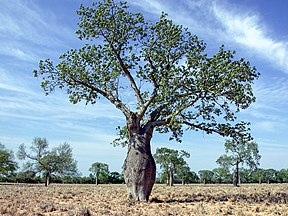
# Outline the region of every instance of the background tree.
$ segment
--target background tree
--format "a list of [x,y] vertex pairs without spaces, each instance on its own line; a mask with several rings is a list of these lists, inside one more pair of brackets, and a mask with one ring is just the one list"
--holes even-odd
[[45,177],[45,186],[48,186],[50,183],[50,179],[52,174],[57,174],[63,177],[65,176],[78,175],[77,168],[77,162],[73,158],[72,149],[68,143],[61,144],[59,147],[55,147],[50,152],[48,149],[48,142],[46,138],[34,138],[31,145],[30,149],[30,153],[26,151],[26,147],[23,143],[19,146],[18,157],[21,160],[28,158],[30,161],[26,163],[26,169],[32,170],[35,172],[43,174]]
[[258,146],[258,144],[254,142],[245,140],[246,139],[238,138],[240,139],[226,140],[224,146],[226,154],[223,155],[218,158],[216,162],[217,163],[222,167],[226,169],[232,166],[235,166],[234,174],[233,179],[233,185],[237,187],[238,186],[239,178],[239,164],[245,164],[252,169],[256,169],[259,164],[259,161],[261,157],[259,153]]
[[212,181],[216,183],[226,183],[231,182],[231,175],[229,171],[230,170],[222,167],[218,167],[220,168],[215,168],[212,170],[213,174],[213,179]]
[[279,178],[281,182],[281,183],[288,182],[288,169],[281,169],[279,172]]
[[201,170],[197,173],[199,174],[200,182],[202,182],[204,184],[211,183],[213,182],[213,178],[214,174],[212,171],[208,170]]
[[121,174],[118,172],[117,172],[113,171],[115,172],[110,172],[108,178],[108,183],[116,184],[120,184],[124,183],[124,179],[123,174]]
[[13,152],[7,149],[6,149],[4,145],[0,143],[0,176],[8,177],[15,172],[17,168],[17,164],[14,159],[14,155]]
[[[128,191],[128,196],[136,200],[147,201],[155,181],[156,175],[156,167],[151,152],[150,142],[154,131],[162,133],[172,132],[172,137],[179,141],[183,132],[183,127],[193,130],[202,130],[208,133],[214,132],[224,136],[249,136],[245,122],[235,122],[237,112],[248,107],[255,99],[253,95],[251,85],[259,76],[255,68],[242,58],[234,60],[235,51],[225,50],[223,45],[216,54],[209,56],[205,53],[206,44],[180,25],[176,25],[163,13],[158,21],[154,23],[145,20],[142,14],[130,12],[126,2],[115,2],[111,0],[100,0],[88,7],[81,5],[77,13],[80,19],[77,35],[81,40],[85,40],[86,45],[79,49],[72,49],[60,56],[60,61],[56,66],[50,59],[40,60],[39,69],[34,71],[35,77],[42,77],[41,85],[47,95],[57,88],[66,90],[70,100],[74,104],[82,101],[93,104],[101,97],[106,99],[122,112],[126,120],[126,125],[120,129],[120,138],[128,138],[123,142],[129,146],[124,166],[124,176]],[[134,106],[127,106],[133,102]]]
[[193,174],[192,173],[189,166],[187,164],[182,166],[177,167],[176,174],[178,179],[180,179],[183,185],[186,183],[188,183],[191,179]]
[[176,170],[180,171],[185,166],[187,166],[187,164],[184,158],[184,157],[189,158],[191,154],[183,150],[179,150],[181,151],[165,148],[157,148],[154,156],[156,163],[158,163],[163,170],[164,172],[168,174],[168,178],[167,181],[169,185],[169,186],[173,186],[174,180],[174,174],[178,171]]
[[109,175],[109,166],[107,164],[98,162],[94,162],[96,163],[93,163],[89,169],[89,170],[92,174],[94,176],[96,185],[98,185],[99,181],[103,183],[108,181]]

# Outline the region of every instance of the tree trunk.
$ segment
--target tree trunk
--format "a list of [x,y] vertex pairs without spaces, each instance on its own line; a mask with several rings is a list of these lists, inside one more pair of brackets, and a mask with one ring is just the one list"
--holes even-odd
[[50,174],[48,171],[45,176],[45,187],[47,187],[50,183]]
[[129,127],[129,143],[127,155],[124,164],[124,176],[125,182],[127,186],[128,192],[128,198],[137,201],[148,201],[150,195],[156,178],[156,167],[155,162],[151,153],[150,142],[152,136],[152,132],[148,133],[141,130],[133,130]]
[[98,178],[97,173],[95,179],[95,184],[98,185]]
[[234,187],[238,187],[239,175],[239,163],[240,162],[236,161],[236,166],[233,178],[233,183]]
[[174,184],[174,179],[173,172],[170,168],[169,173],[169,186],[173,186]]

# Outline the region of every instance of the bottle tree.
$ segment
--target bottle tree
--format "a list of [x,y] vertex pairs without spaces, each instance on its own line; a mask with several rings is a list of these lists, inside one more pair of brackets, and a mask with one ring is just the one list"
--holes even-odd
[[[172,137],[179,141],[184,129],[202,130],[208,133],[214,132],[226,136],[241,136],[247,134],[246,122],[233,123],[236,119],[235,113],[242,109],[246,109],[255,99],[253,95],[251,85],[259,75],[255,68],[242,58],[234,59],[235,52],[227,50],[222,45],[214,55],[208,56],[205,52],[206,44],[180,25],[176,25],[163,13],[157,22],[146,21],[141,13],[132,13],[125,2],[115,2],[111,0],[100,0],[88,7],[81,5],[77,13],[80,19],[77,32],[78,38],[88,43],[79,49],[72,49],[60,56],[60,60],[55,64],[50,59],[40,60],[39,69],[34,71],[35,76],[42,78],[42,86],[47,95],[57,88],[65,90],[69,96],[70,101],[75,104],[83,100],[87,103],[95,104],[99,98],[104,98],[122,112],[126,120],[125,128],[120,129],[121,137],[126,137],[122,134],[126,131],[128,150],[124,166],[124,176],[128,191],[128,196],[136,200],[147,201],[155,181],[156,173],[156,167],[151,152],[150,141],[155,130],[161,133],[172,132]],[[131,106],[133,99],[135,103]]]

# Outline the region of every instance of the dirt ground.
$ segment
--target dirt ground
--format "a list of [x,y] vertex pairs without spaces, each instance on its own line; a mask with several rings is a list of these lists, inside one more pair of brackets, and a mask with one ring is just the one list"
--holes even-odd
[[151,216],[166,215],[235,215],[239,216],[260,215],[288,215],[288,184],[276,185],[242,185],[238,188],[234,188],[230,185],[178,185],[171,187],[160,185],[155,185],[148,203],[133,202],[126,199],[126,185],[69,185],[53,184],[46,188],[42,185],[20,184],[1,184],[0,186],[0,215],[31,215],[35,216],[48,215],[67,215],[71,216],[94,215],[147,215]]

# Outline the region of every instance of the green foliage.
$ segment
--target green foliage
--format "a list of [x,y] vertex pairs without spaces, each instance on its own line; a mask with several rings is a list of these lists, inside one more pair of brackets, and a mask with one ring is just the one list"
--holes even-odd
[[[134,114],[137,118],[137,127],[147,132],[154,128],[160,133],[172,132],[172,138],[181,141],[184,125],[192,130],[202,130],[208,133],[216,133],[225,136],[250,138],[249,129],[246,122],[233,123],[236,119],[236,113],[242,109],[248,108],[251,103],[255,101],[251,84],[260,76],[255,68],[242,58],[235,60],[235,51],[226,50],[222,45],[216,54],[209,56],[205,53],[206,44],[180,25],[174,24],[164,12],[155,23],[144,20],[143,14],[130,12],[129,8],[125,2],[116,3],[111,0],[101,0],[88,7],[81,5],[77,13],[80,19],[77,32],[78,38],[88,43],[80,49],[72,49],[60,56],[60,62],[55,65],[50,59],[40,60],[39,69],[34,71],[34,76],[42,78],[41,86],[47,95],[57,88],[66,90],[72,103],[83,101],[94,104],[100,97],[104,97],[123,113],[127,120]],[[127,107],[133,100],[135,106]],[[126,97],[132,93],[135,97]],[[121,138],[129,138],[128,135]]]
[[89,169],[90,172],[94,175],[96,182],[97,185],[99,182],[103,183],[108,182],[109,176],[109,166],[107,164],[98,162],[94,162]]
[[213,178],[214,174],[213,171],[207,170],[200,170],[198,173],[200,179],[200,183],[201,182],[204,184],[211,183],[213,182]]
[[212,170],[213,174],[213,177],[212,181],[218,183],[229,183],[231,181],[232,177],[228,169],[227,169],[220,167],[219,168],[215,168]]
[[197,183],[199,182],[199,178],[197,174],[193,171],[191,171],[188,165],[186,165],[179,167],[176,171],[176,178],[180,180],[181,180],[182,184],[189,183]]
[[157,148],[154,156],[156,163],[158,163],[162,169],[164,173],[167,173],[169,177],[169,184],[173,186],[173,178],[175,173],[179,174],[179,178],[185,179],[189,174],[187,173],[191,170],[187,170],[187,164],[184,158],[184,157],[189,158],[191,154],[183,150],[179,150],[181,151],[165,148]]
[[223,155],[218,158],[216,162],[222,167],[226,169],[228,169],[232,166],[236,165],[236,163],[243,164],[245,164],[252,169],[256,169],[259,164],[259,160],[261,159],[261,155],[259,154],[258,145],[256,142],[246,141],[242,139],[234,139],[232,140],[226,140],[225,144],[224,145],[226,154]]
[[121,174],[117,172],[113,171],[115,172],[110,172],[108,177],[108,181],[107,183],[115,184],[119,184],[124,183],[124,179],[123,174]]
[[14,155],[13,152],[7,149],[6,149],[4,145],[0,143],[0,177],[3,176],[7,177],[11,175],[17,168],[17,164],[14,159]]
[[63,143],[49,151],[48,147],[48,142],[46,138],[34,138],[29,153],[26,149],[26,147],[23,143],[19,146],[18,157],[21,160],[30,159],[24,166],[24,170],[42,174],[47,177],[51,177],[53,173],[62,177],[69,176],[74,176],[78,175],[77,166],[77,162],[73,158],[72,149],[68,143]]

